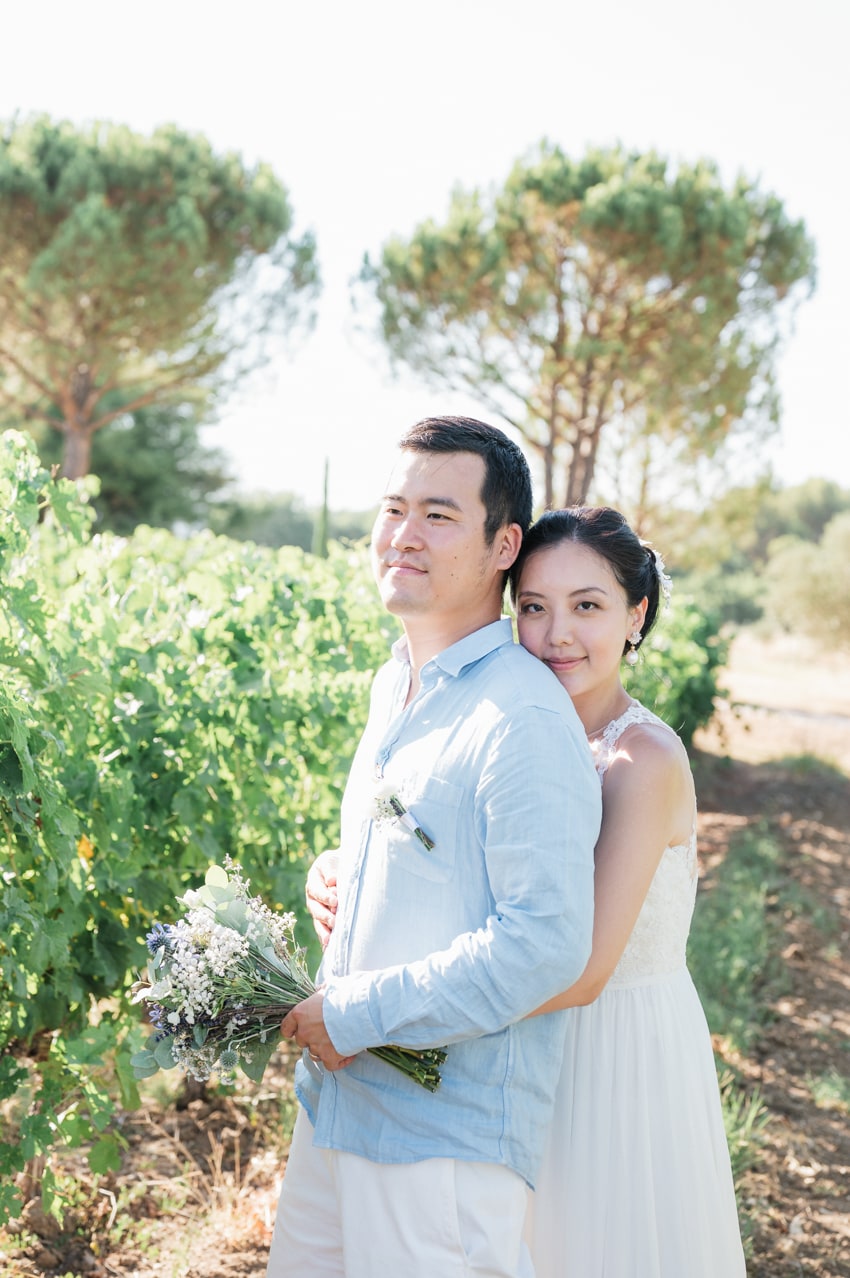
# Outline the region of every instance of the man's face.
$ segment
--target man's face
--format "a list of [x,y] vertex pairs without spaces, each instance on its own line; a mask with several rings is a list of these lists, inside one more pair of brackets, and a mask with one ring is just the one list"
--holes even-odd
[[491,547],[485,544],[484,529],[486,511],[480,495],[486,470],[483,459],[474,453],[422,453],[404,450],[392,473],[372,532],[372,560],[374,572],[386,609],[404,620],[427,616],[449,623],[469,617],[477,625],[479,611],[500,596],[501,576],[514,557],[503,549],[503,536],[498,532]]

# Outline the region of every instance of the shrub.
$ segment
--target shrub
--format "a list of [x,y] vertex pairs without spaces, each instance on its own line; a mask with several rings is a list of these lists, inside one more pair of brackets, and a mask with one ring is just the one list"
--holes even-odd
[[[139,1010],[128,1003],[129,985],[146,958],[143,938],[156,918],[174,917],[177,896],[201,880],[210,863],[232,855],[271,905],[300,910],[306,866],[316,853],[337,841],[340,794],[366,712],[371,678],[397,628],[380,607],[364,548],[330,544],[328,558],[318,559],[292,546],[276,550],[205,533],[186,539],[141,526],[128,539],[90,535],[90,511],[84,492],[42,469],[30,441],[11,431],[0,438],[0,667],[0,837],[3,841],[0,914],[0,1104],[8,1101],[13,1121],[0,1147],[0,1219],[17,1208],[10,1174],[58,1141],[90,1144],[92,1166],[103,1171],[120,1162],[121,1132],[112,1124],[116,1087],[125,1108],[139,1101],[128,1060],[143,1033]],[[631,688],[688,739],[710,715],[723,648],[712,621],[681,603],[631,676]],[[300,941],[315,944],[305,920]]]
[[692,601],[682,597],[676,597],[669,614],[662,614],[645,644],[641,646],[638,664],[630,669],[626,667],[625,682],[628,692],[644,703],[680,734],[686,746],[690,745],[697,729],[707,724],[714,713],[716,698],[722,694],[717,675],[726,661],[728,642],[719,635],[719,619],[713,614],[700,611]]
[[[137,1099],[127,1061],[139,1032],[139,1013],[125,1001],[134,970],[144,962],[143,936],[158,913],[174,914],[176,895],[201,879],[209,863],[233,855],[273,905],[302,907],[305,863],[337,837],[340,792],[366,710],[371,673],[386,652],[389,631],[361,551],[335,546],[327,559],[317,560],[292,547],[274,551],[205,534],[183,541],[166,532],[140,528],[126,541],[106,535],[87,540],[89,510],[73,486],[42,471],[29,441],[9,432],[0,442],[0,499],[2,503],[0,638],[0,825],[5,850],[0,905],[0,1101],[25,1085],[32,1091],[15,1140],[0,1144],[0,1172],[15,1171],[62,1136],[79,1142],[107,1129],[112,1101],[95,1079],[90,1063],[116,1049],[123,1103]],[[102,1167],[118,1157],[117,1135],[98,1146]],[[7,1181],[0,1211],[13,1209]],[[59,1118],[73,1100],[73,1122]]]

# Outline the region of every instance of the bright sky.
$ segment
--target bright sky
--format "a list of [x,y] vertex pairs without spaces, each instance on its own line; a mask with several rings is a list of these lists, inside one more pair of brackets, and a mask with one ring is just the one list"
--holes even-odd
[[592,144],[655,150],[676,159],[714,158],[729,181],[740,171],[780,197],[790,214],[804,219],[818,246],[819,282],[815,298],[803,304],[779,366],[784,406],[782,436],[767,454],[784,484],[825,475],[850,488],[847,371],[850,364],[847,140],[850,117],[847,64],[850,6],[839,0],[719,0],[697,5],[675,0],[584,0],[356,0],[244,0],[226,7],[199,0],[150,0],[143,6],[118,5],[112,0],[40,0],[32,5],[13,0],[4,14],[0,117],[41,112],[75,121],[112,120],[146,133],[165,121],[208,135],[215,147],[269,162],[289,189],[299,229],[314,228],[324,284],[314,334],[247,387],[207,438],[226,450],[243,489],[295,492],[309,505],[320,501],[325,456],[329,458],[331,507],[365,509],[378,501],[399,434],[425,414],[462,411],[496,420],[471,399],[434,390],[408,376],[394,382],[381,346],[355,331],[347,288],[366,251],[376,253],[389,233],[409,233],[422,218],[445,216],[452,186],[501,184],[514,162],[545,136],[576,156]]

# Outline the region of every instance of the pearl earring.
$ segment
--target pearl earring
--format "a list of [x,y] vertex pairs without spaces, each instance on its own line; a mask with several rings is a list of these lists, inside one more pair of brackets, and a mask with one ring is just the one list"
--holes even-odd
[[627,638],[630,645],[629,651],[625,655],[625,660],[627,664],[633,667],[637,664],[639,657],[637,649],[642,639],[642,634],[639,628],[635,627]]

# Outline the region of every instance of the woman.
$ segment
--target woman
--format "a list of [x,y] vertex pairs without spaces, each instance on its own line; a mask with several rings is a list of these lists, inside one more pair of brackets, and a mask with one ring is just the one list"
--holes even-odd
[[[629,696],[621,680],[621,661],[632,664],[670,586],[659,557],[639,540],[619,513],[603,506],[548,512],[529,531],[510,577],[520,642],[551,669],[572,698],[585,728],[603,788],[603,821],[596,852],[594,936],[590,961],[578,982],[537,1012],[566,1009],[566,1047],[547,1151],[529,1208],[527,1234],[538,1278],[743,1278],[745,1269],[710,1037],[698,996],[685,965],[685,948],[696,891],[696,804],[689,762],[681,741],[669,727]],[[335,906],[332,869],[327,859],[316,864],[308,880],[308,902],[320,937],[329,935]]]
[[745,1273],[731,1172],[708,1027],[684,958],[697,881],[695,796],[689,762],[681,741],[668,726],[630,697],[620,680],[622,658],[632,665],[670,586],[659,557],[636,537],[619,513],[604,507],[548,512],[529,531],[511,578],[520,642],[547,664],[571,696],[588,736],[603,787],[603,820],[596,851],[594,936],[591,957],[580,981],[540,1011],[568,1009],[566,1048],[547,1150],[529,1210],[528,1233],[537,1278],[734,1278]]

